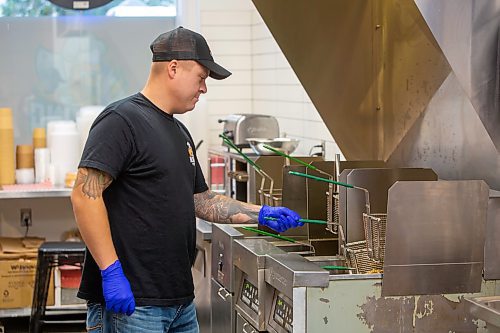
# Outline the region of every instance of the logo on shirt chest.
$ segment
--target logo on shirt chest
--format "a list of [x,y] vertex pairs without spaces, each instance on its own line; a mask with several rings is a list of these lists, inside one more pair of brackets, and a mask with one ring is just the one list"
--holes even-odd
[[193,149],[188,141],[187,143],[186,141],[187,145],[187,150],[190,162],[194,167],[195,165],[195,159]]

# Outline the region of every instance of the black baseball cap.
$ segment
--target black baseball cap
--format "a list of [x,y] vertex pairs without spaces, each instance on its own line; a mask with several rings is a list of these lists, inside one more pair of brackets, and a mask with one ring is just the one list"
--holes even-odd
[[151,43],[150,48],[153,54],[152,62],[170,61],[174,59],[179,60],[194,60],[210,70],[209,76],[218,80],[224,79],[231,75],[231,72],[214,62],[210,49],[204,37],[200,34],[180,26],[173,30],[164,33],[160,35]]

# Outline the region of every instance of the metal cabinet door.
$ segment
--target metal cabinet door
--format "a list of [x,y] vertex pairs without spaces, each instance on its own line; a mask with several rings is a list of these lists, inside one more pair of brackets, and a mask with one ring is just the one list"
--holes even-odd
[[216,281],[212,277],[211,282],[211,314],[212,332],[217,332],[226,333],[234,332],[235,323],[233,305],[233,295],[229,292]]
[[211,277],[210,276],[210,265],[209,261],[211,257],[211,247],[209,242],[204,242],[205,247],[202,248],[197,246],[197,253],[194,265],[192,271],[195,290],[195,303],[200,332],[201,333],[211,333],[211,323],[210,284]]
[[258,333],[258,331],[246,320],[238,313],[236,313],[236,329],[235,333]]

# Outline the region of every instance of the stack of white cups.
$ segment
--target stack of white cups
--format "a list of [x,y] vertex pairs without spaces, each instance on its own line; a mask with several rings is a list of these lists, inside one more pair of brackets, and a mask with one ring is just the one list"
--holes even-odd
[[50,164],[50,152],[49,148],[37,148],[34,150],[35,170],[35,183],[42,183],[50,180],[49,174]]
[[80,134],[80,150],[82,153],[92,124],[97,117],[103,110],[105,106],[95,105],[85,106],[81,107],[77,113],[76,120],[77,125],[77,129]]
[[64,186],[66,174],[76,172],[81,154],[80,145],[80,136],[74,121],[52,121],[47,124],[47,145],[50,151],[50,158],[49,177],[53,185],[57,187]]
[[15,173],[16,177],[16,184],[30,184],[34,183],[35,179],[34,158],[34,153],[32,145],[17,145],[16,150],[16,169]]

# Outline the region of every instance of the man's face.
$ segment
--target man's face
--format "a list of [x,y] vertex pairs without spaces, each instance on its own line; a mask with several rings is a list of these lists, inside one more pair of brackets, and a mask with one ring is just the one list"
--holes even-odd
[[209,74],[209,70],[195,61],[187,60],[183,61],[180,61],[175,79],[176,103],[176,108],[175,113],[184,113],[193,110],[201,95],[207,92],[206,80]]

